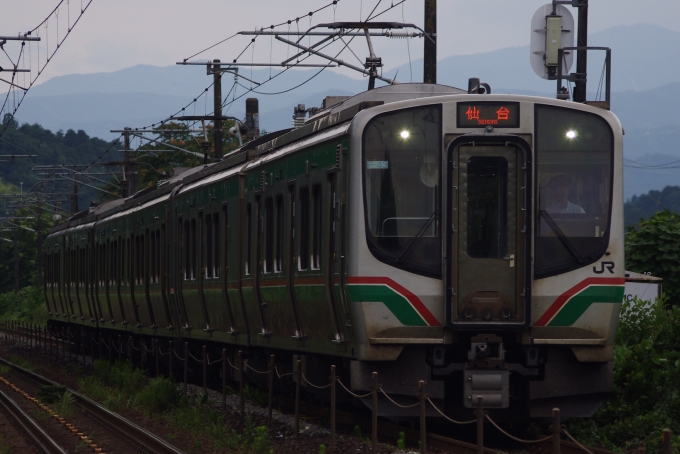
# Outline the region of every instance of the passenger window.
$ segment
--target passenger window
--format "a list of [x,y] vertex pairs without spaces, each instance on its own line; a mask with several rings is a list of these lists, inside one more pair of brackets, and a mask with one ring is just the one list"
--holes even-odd
[[274,237],[274,228],[273,205],[273,198],[269,198],[265,200],[264,225],[264,240],[265,244],[264,265],[264,273],[271,273],[273,269]]
[[[228,231],[229,223],[229,217],[228,204],[223,205],[224,232],[224,248],[225,266],[228,265],[229,255],[228,256],[229,238],[229,229]],[[226,273],[225,278],[226,280]]]
[[322,224],[322,189],[320,185],[313,186],[312,195],[312,231],[311,240],[312,238],[311,268],[315,270],[320,269],[320,265]]
[[190,224],[191,228],[191,253],[190,260],[191,276],[191,280],[196,279],[197,273],[196,275],[197,257],[197,232],[196,219],[192,219]]
[[213,278],[213,230],[213,226],[212,222],[211,215],[207,215],[205,220],[206,234],[206,278]]
[[220,229],[219,225],[220,223],[220,216],[219,212],[213,214],[213,241],[213,278],[219,278],[220,272],[219,273],[220,265]]
[[274,272],[278,273],[282,271],[283,253],[283,234],[284,230],[283,219],[283,195],[276,196],[276,201],[274,227],[276,231],[275,235],[274,258]]
[[247,237],[245,259],[245,275],[250,275],[250,271],[252,243],[252,207],[250,203],[246,206],[246,233]]
[[309,188],[305,187],[300,189],[300,228],[299,243],[298,266],[298,270],[307,270],[309,267],[309,263],[310,255],[309,257],[310,223],[310,215],[309,211],[310,207],[309,194]]
[[140,236],[135,236],[135,263],[134,267],[135,273],[135,282],[134,280],[135,285],[140,285],[141,267],[141,259],[142,261],[141,254],[142,250],[141,245],[141,240]]

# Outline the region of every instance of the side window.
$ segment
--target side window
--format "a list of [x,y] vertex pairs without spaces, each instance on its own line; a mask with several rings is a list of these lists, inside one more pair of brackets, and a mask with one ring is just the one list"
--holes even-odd
[[214,238],[213,239],[213,278],[219,278],[220,272],[219,273],[220,265],[220,216],[219,212],[213,214],[213,227],[212,229]]
[[151,231],[149,241],[150,239],[149,248],[149,279],[150,283],[155,283],[156,279],[155,280],[156,272],[156,242],[155,231]]
[[126,286],[130,286],[132,282],[132,271],[131,267],[132,259],[132,241],[129,236],[124,242],[125,246],[124,256],[125,266],[125,280]]
[[190,258],[191,253],[190,250],[190,223],[188,220],[184,222],[184,279],[189,280],[191,275]]
[[116,241],[113,241],[113,252],[114,274],[113,278],[114,282],[114,286],[118,286],[119,276],[120,275],[119,266],[120,260],[118,246],[118,240],[114,240]]
[[309,267],[309,262],[310,256],[309,252],[310,228],[310,213],[309,188],[305,187],[300,189],[300,226],[298,264],[298,270],[307,270]]
[[284,199],[282,194],[276,197],[275,206],[275,211],[274,226],[275,230],[274,241],[274,260],[273,264],[275,273],[282,272],[283,252],[283,241],[284,223],[283,215],[284,211],[283,204]]
[[161,230],[157,230],[156,233],[156,238],[157,253],[156,255],[157,259],[156,272],[157,272],[156,279],[156,283],[160,282],[161,272],[161,259],[162,251],[161,234]]
[[141,242],[141,238],[138,234],[135,238],[135,251],[134,276],[135,280],[134,281],[135,285],[140,285],[141,267],[141,255],[142,251]]
[[[228,261],[229,255],[228,255],[229,237],[229,229],[228,231],[229,223],[229,217],[228,204],[223,205],[224,232],[224,250],[225,266],[229,263]],[[225,277],[226,279],[226,274]]]
[[273,270],[274,240],[274,226],[273,199],[268,197],[265,201],[264,218],[264,273],[271,273]]
[[205,219],[206,249],[206,256],[205,260],[206,272],[206,278],[214,278],[213,261],[213,249],[214,245],[213,241],[213,231],[212,216],[208,214]]
[[245,275],[250,275],[251,269],[250,267],[251,263],[252,237],[252,205],[249,203],[246,208],[246,214],[245,225],[247,239],[246,243],[245,260]]
[[311,268],[316,270],[320,269],[321,260],[320,256],[321,252],[322,216],[322,189],[320,185],[313,186],[312,195],[312,230],[311,241],[312,245],[311,256]]
[[190,258],[191,280],[196,279],[197,253],[197,221],[195,218],[191,220],[191,238],[190,236],[191,243],[190,252],[191,250]]

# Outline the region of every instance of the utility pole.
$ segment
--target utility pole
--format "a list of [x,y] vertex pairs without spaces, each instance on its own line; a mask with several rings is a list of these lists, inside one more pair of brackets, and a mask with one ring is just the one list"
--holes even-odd
[[214,121],[214,146],[215,154],[214,158],[218,161],[222,159],[223,155],[223,144],[222,140],[223,136],[222,125],[222,97],[221,82],[222,74],[220,71],[220,60],[214,59],[213,73],[214,111],[215,118]]
[[130,139],[130,133],[131,129],[129,127],[125,127],[123,132],[124,140],[124,156],[123,177],[123,182],[127,182],[127,185],[123,187],[123,198],[129,197],[133,195],[137,192],[137,181],[135,167],[131,160]]
[[76,214],[79,210],[78,203],[78,187],[77,178],[78,178],[77,171],[77,167],[78,166],[74,165],[73,186],[73,191],[71,197],[71,210],[72,214]]
[[431,39],[426,36],[424,38],[424,63],[423,82],[426,84],[436,84],[437,74],[437,47],[436,43],[437,39],[437,0],[424,0],[425,11],[424,14],[424,31]]
[[[576,68],[577,78],[575,82],[573,97],[574,102],[586,102],[587,66],[587,50],[577,50],[577,61]],[[588,44],[588,0],[578,0],[578,23],[577,46],[586,48]]]

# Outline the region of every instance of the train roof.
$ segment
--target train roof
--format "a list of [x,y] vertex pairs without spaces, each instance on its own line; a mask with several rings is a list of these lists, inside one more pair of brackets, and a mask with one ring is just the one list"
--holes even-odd
[[[159,201],[166,200],[175,187],[182,185],[182,191],[225,177],[241,169],[242,165],[252,161],[254,165],[263,161],[264,155],[269,155],[273,158],[297,148],[331,138],[347,132],[350,120],[361,110],[399,101],[456,94],[467,94],[465,90],[444,85],[416,83],[406,83],[381,87],[346,98],[340,102],[322,109],[307,119],[303,126],[295,129],[285,129],[268,134],[250,142],[231,152],[219,162],[195,167],[161,182],[157,187],[146,188],[129,197],[108,201],[72,216],[63,223],[52,228],[50,234],[67,231],[74,227],[88,225],[104,218],[117,217],[132,210],[136,211]],[[198,182],[207,178],[211,180]]]

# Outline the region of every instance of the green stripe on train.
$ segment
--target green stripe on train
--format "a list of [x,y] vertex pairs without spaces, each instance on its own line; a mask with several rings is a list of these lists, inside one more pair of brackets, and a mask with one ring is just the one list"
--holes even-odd
[[405,297],[385,285],[365,285],[349,284],[347,287],[348,297],[351,302],[382,302],[396,317],[402,325],[411,326],[428,326],[422,318],[412,306]]
[[591,285],[572,297],[546,326],[570,326],[574,324],[593,303],[622,303],[624,294],[624,286],[613,286]]

